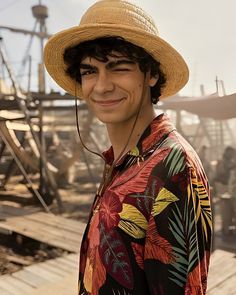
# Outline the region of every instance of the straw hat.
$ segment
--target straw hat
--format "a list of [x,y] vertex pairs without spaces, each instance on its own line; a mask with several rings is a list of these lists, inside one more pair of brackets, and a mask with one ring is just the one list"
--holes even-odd
[[160,67],[166,77],[166,83],[162,90],[161,99],[175,94],[187,83],[189,74],[187,65],[179,53],[170,45],[165,41],[159,37],[158,31],[152,19],[139,7],[129,2],[120,0],[101,0],[92,5],[83,16],[79,25],[62,31],[56,34],[49,39],[45,47],[44,56],[45,65],[48,72],[55,81],[65,90],[72,95],[76,95],[81,98],[83,97],[80,84],[75,85],[75,80],[69,77],[66,73],[67,65],[64,63],[63,56],[65,49],[77,45],[82,42],[108,36],[119,36],[136,45],[143,48],[155,59],[161,63]]

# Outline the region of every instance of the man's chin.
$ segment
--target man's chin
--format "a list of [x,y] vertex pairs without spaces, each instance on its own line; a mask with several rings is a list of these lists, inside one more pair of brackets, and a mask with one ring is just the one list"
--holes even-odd
[[118,117],[116,117],[113,113],[112,115],[111,113],[106,115],[100,116],[97,117],[99,121],[100,121],[105,124],[114,124],[121,123],[122,121],[122,119]]

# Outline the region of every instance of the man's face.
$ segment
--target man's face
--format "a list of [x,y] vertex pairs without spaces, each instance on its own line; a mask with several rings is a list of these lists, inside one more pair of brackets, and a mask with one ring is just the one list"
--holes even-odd
[[152,77],[147,79],[146,86],[144,85],[145,75],[141,72],[137,63],[115,52],[115,56],[109,56],[107,62],[101,62],[94,58],[88,57],[84,58],[81,62],[80,68],[83,97],[90,108],[98,118],[101,121],[106,124],[122,123],[126,121],[134,118],[137,114],[142,95],[144,94],[141,114],[149,116],[153,109],[150,98],[150,93],[148,88],[155,85],[157,79]]

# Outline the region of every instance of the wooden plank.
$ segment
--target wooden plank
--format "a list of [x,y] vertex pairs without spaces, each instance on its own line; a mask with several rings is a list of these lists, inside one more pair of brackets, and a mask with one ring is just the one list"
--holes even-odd
[[28,266],[32,264],[33,263],[25,259],[18,257],[10,255],[7,255],[6,258],[8,261],[18,264],[26,266]]
[[[209,271],[208,284],[208,292],[209,294],[213,294],[215,295],[214,290],[215,290],[220,286],[226,282],[232,277],[236,275],[236,263],[235,254],[221,250],[216,250],[213,254],[211,258],[211,262]],[[225,294],[229,294],[223,292],[220,294]]]
[[77,254],[70,254],[72,255],[68,255],[65,257],[69,260],[74,262],[78,264],[79,255]]
[[232,276],[236,275],[236,267],[235,263],[233,263],[225,262],[225,264],[221,266],[221,268],[220,272],[217,272],[217,275],[213,276],[215,277],[213,278],[209,276],[209,280],[208,289],[210,291],[217,288],[232,277]]
[[76,241],[71,240],[65,236],[59,233],[59,237],[55,237],[55,233],[54,235],[53,232],[48,233],[48,230],[45,230],[45,232],[43,232],[43,228],[38,227],[37,230],[36,230],[31,227],[30,229],[30,223],[26,224],[22,222],[18,221],[18,223],[16,224],[10,224],[7,222],[0,222],[0,227],[11,231],[16,232],[34,239],[45,243],[53,246],[61,248],[67,250],[71,252],[78,252],[79,250],[82,237],[78,236]]
[[72,262],[74,265],[78,265],[78,262],[79,256],[80,255],[76,254],[72,253],[74,254],[70,254],[58,257],[57,258],[48,260],[47,262],[51,262],[52,261],[58,263],[58,264],[65,260]]
[[227,280],[221,285],[221,287],[220,285],[218,290],[222,289],[221,295],[224,294],[231,295],[235,295],[236,292],[235,291],[236,275],[235,273],[234,275]]
[[78,262],[76,261],[72,261],[67,259],[67,257],[60,257],[60,260],[61,262],[66,264],[72,267],[78,267]]
[[10,288],[8,283],[4,281],[0,281],[0,288],[4,290],[4,292],[7,292],[12,295],[15,295],[16,291],[16,289],[10,285]]
[[81,230],[81,222],[76,221],[68,219],[68,220],[65,218],[53,215],[48,215],[48,216],[43,213],[35,213],[37,214],[28,215],[26,218],[30,220],[37,221],[48,226],[53,226],[51,227],[63,229],[69,231],[75,232],[83,231],[83,227]]
[[[49,260],[43,263],[42,262],[40,267],[44,268],[56,273],[61,276],[61,275],[66,276],[72,273],[77,272],[78,272],[78,259],[77,255],[66,255],[68,256],[60,257],[61,259],[59,260],[58,258],[56,259]],[[52,263],[53,261],[54,263],[54,264]],[[62,267],[65,266],[64,268]],[[65,262],[66,260],[66,264]]]
[[23,282],[24,282],[30,286],[34,288],[37,288],[47,283],[49,283],[49,280],[45,280],[45,278],[41,277],[39,274],[35,275],[35,274],[27,270],[27,268],[24,269],[19,271],[12,274],[12,278],[13,277],[17,278]]
[[15,295],[15,294],[8,291],[9,290],[3,289],[0,285],[0,294],[3,295]]
[[27,219],[33,220],[37,220],[48,225],[54,226],[54,227],[63,229],[68,230],[73,232],[75,231],[79,233],[83,234],[86,224],[82,222],[66,218],[59,216],[52,215],[41,212],[40,212],[26,216]]
[[26,215],[35,213],[41,211],[41,209],[36,207],[26,207],[28,208],[22,207],[16,207],[7,205],[3,204],[5,205],[1,205],[2,212],[1,213],[5,214],[10,217],[15,216],[24,216]]
[[222,264],[226,263],[232,259],[231,257],[229,258],[228,258],[223,255],[221,256],[223,257],[218,258],[216,262],[214,262],[214,259],[211,259],[211,262],[209,270],[208,287],[210,288],[215,285],[216,281],[220,275],[222,271],[222,267],[221,269]]
[[33,288],[27,284],[15,278],[10,275],[3,275],[5,276],[1,276],[0,285],[0,287],[16,295],[24,295],[25,293],[33,290]]
[[[25,267],[24,269],[14,273],[10,275],[5,275],[0,277],[0,295],[29,295],[34,294],[35,290],[39,290],[38,294],[40,295],[40,290],[47,290],[47,286],[51,286],[51,290],[53,290],[53,286],[60,282],[63,282],[67,278],[71,278],[70,280],[71,282],[73,278],[74,291],[76,286],[78,273],[78,255],[74,254],[69,254],[69,255],[33,265]],[[60,295],[59,288],[55,294]],[[63,294],[66,294],[66,285]],[[45,291],[42,293],[47,294]]]
[[[4,280],[1,280],[0,282],[0,286],[1,288],[7,290],[5,291],[9,291],[11,294],[24,295],[25,293],[25,291],[16,286],[12,284],[11,279],[11,277],[9,276],[5,276]],[[10,282],[9,280],[10,278]]]
[[61,276],[57,274],[53,273],[48,270],[44,269],[41,265],[34,265],[27,267],[27,271],[32,273],[36,275],[36,276],[39,275],[43,278],[46,280],[44,281],[54,282],[61,279]]
[[30,155],[21,145],[13,130],[8,130],[7,125],[6,127],[6,122],[0,122],[0,134],[3,139],[5,143],[14,153],[21,162],[27,165],[33,169],[34,171],[38,171],[39,167],[39,163],[38,159],[34,156]]
[[47,234],[49,239],[52,238],[52,239],[57,238],[67,239],[76,243],[80,240],[81,236],[81,234],[76,232],[69,232],[66,230],[60,228],[56,228],[51,226],[48,226],[44,224],[37,221],[30,220],[30,223],[27,218],[21,217],[14,217],[7,219],[4,223],[4,220],[2,223],[11,225],[13,229],[13,227],[17,229],[18,228],[22,230],[23,228],[24,232],[28,232],[34,232],[32,231],[38,232],[39,236],[43,233],[45,235]]
[[13,226],[16,224],[18,227],[19,223],[24,224],[26,229],[30,227],[31,229],[32,227],[36,228],[42,232],[42,229],[51,234],[55,234],[60,236],[64,235],[71,240],[78,241],[78,237],[82,236],[85,228],[85,224],[76,221],[77,226],[76,228],[73,221],[72,225],[74,226],[69,228],[69,222],[67,227],[63,226],[63,219],[65,222],[66,218],[60,219],[60,223],[58,222],[58,218],[55,218],[54,221],[49,221],[48,223],[48,218],[46,213],[45,216],[38,215],[40,216],[34,216],[38,214],[31,214],[33,215],[29,215],[22,217],[16,217],[8,218],[4,221],[0,222],[0,227],[2,223],[3,224],[10,224]]
[[236,274],[234,274],[234,275],[230,277],[219,285],[208,292],[207,291],[207,295],[235,295],[235,290]]
[[5,229],[1,227],[0,228],[0,234],[9,235],[13,234],[12,233],[12,231],[10,230]]
[[11,111],[5,110],[1,110],[0,112],[0,116],[6,119],[11,119],[9,120],[13,119],[15,120],[18,119],[25,119],[25,116],[21,114]]
[[218,249],[216,250],[215,250],[211,256],[210,264],[210,268],[214,268],[220,265],[221,265],[222,262],[226,259],[230,259],[235,255],[230,252],[229,252],[222,250]]
[[[78,264],[78,260],[76,259],[72,259],[68,256],[70,255],[66,255],[64,256],[58,257],[57,259],[61,261],[67,261],[67,263],[75,266]],[[74,255],[77,256],[77,255],[78,254]]]
[[59,281],[52,284],[48,284],[40,287],[33,292],[25,294],[26,295],[44,295],[42,294],[49,295],[74,295],[78,294],[78,290],[77,286],[78,286],[77,274],[74,273],[64,278]]
[[70,273],[71,270],[71,266],[67,264],[63,263],[59,261],[55,261],[55,259],[54,259],[52,260],[51,260],[47,262],[48,264],[49,265],[53,267],[57,268],[64,272],[66,274]]
[[69,261],[65,258],[64,258],[60,260],[60,263],[62,268],[66,269],[68,274],[72,272],[76,272],[78,275],[79,268],[78,263]]
[[41,212],[37,212],[32,215],[32,210],[27,210],[23,208],[19,208],[7,206],[4,206],[3,210],[4,214],[5,221],[0,221],[0,226],[1,230],[17,232],[28,237],[38,240],[56,247],[59,247],[72,252],[78,252],[80,247],[82,236],[86,225],[84,223],[72,220],[59,216],[57,216]]
[[79,255],[76,253],[77,254],[72,253],[72,254],[65,255],[60,257],[55,258],[54,261],[60,261],[60,260],[65,258],[72,261],[77,262],[78,260]]
[[47,262],[47,263],[42,264],[40,267],[53,273],[54,273],[62,278],[66,276],[68,273],[61,269],[61,268],[53,266]]

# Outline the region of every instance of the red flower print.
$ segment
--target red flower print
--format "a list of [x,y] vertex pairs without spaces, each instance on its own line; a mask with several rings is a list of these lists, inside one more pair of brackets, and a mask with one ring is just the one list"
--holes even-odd
[[173,263],[175,259],[171,244],[164,238],[159,234],[156,228],[156,225],[153,217],[151,216],[149,224],[149,227],[147,232],[145,250],[145,259],[155,259],[160,261],[165,264]]
[[98,246],[100,242],[100,233],[98,228],[99,224],[99,214],[97,213],[95,213],[91,220],[90,227],[88,235],[88,239],[90,240],[89,247],[91,249],[92,249]]
[[186,289],[185,294],[188,295],[199,295],[204,294],[206,293],[207,285],[207,277],[209,261],[210,254],[207,250],[206,253],[204,257],[199,264],[195,267],[193,271],[188,274],[188,277],[186,285]]
[[144,252],[143,254],[144,247],[145,246],[141,245],[135,243],[131,243],[133,250],[134,251],[135,259],[137,263],[141,269],[144,269]]
[[101,204],[99,212],[100,219],[108,230],[112,228],[117,226],[119,222],[120,218],[119,213],[120,213],[122,209],[122,205],[120,201],[118,196],[114,193],[110,191],[108,191],[108,193],[103,195],[101,202]]
[[168,123],[166,117],[162,117],[161,120],[154,120],[151,125],[151,130],[149,136],[148,136],[143,140],[143,144],[142,146],[143,150],[145,150],[153,146],[153,143],[157,143],[166,133],[169,128],[169,130],[173,129],[172,125],[169,121]]
[[189,177],[186,173],[186,171],[185,171],[178,173],[179,174],[173,176],[172,179],[171,179],[174,184],[176,184],[177,188],[178,186],[180,190],[183,191],[185,190],[188,184],[189,178]]

